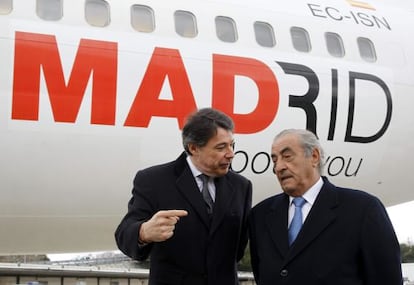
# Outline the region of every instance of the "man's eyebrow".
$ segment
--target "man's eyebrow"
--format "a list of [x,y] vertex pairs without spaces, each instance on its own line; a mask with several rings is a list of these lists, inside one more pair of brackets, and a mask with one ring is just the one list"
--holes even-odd
[[279,152],[282,154],[283,154],[287,152],[288,152],[293,150],[288,146],[284,148]]
[[[293,150],[288,146],[284,148],[280,151],[281,156],[282,155],[288,152],[290,152]],[[271,158],[276,158],[277,156],[277,154],[273,153],[271,153]]]
[[233,145],[235,143],[234,139],[233,141],[229,143],[227,142],[220,142],[215,145],[215,147],[217,147],[229,145]]

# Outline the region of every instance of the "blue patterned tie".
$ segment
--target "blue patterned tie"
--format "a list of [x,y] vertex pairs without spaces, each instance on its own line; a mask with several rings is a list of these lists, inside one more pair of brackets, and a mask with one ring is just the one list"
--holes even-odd
[[306,201],[303,197],[297,197],[293,199],[293,203],[295,206],[295,210],[294,215],[289,228],[288,232],[289,246],[293,243],[297,236],[302,226],[302,208]]

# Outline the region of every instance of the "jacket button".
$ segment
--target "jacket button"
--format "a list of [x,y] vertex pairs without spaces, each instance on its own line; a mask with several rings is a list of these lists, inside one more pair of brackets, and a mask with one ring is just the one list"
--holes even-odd
[[287,269],[283,269],[282,271],[281,269],[280,276],[285,277],[289,276],[288,275],[288,270]]

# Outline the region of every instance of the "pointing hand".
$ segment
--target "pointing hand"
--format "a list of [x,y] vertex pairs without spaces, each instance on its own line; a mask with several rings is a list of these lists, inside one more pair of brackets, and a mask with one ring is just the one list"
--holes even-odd
[[159,242],[164,241],[172,237],[176,224],[180,218],[188,215],[188,212],[184,210],[162,210],[153,215],[151,219],[141,225],[139,236],[140,242],[144,243],[155,242]]

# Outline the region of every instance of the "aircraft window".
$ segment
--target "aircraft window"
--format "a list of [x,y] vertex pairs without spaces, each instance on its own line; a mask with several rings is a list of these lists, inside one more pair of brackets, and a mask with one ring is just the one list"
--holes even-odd
[[103,27],[109,25],[110,21],[110,8],[108,3],[104,0],[86,0],[85,5],[85,18],[88,24],[92,25],[90,26]]
[[256,21],[254,24],[254,29],[256,41],[258,44],[264,47],[274,47],[276,43],[273,28],[271,25],[265,22],[260,22]]
[[36,12],[38,16],[39,17],[44,20],[51,21],[55,21],[60,20],[63,16],[63,0],[37,0],[36,3]]
[[376,53],[374,45],[369,39],[361,37],[360,36],[357,40],[358,45],[361,58],[369,62],[374,62],[377,60]]
[[217,16],[215,19],[217,37],[221,40],[225,42],[236,42],[237,40],[237,34],[236,25],[233,19],[228,17],[222,16]]
[[335,57],[344,57],[345,53],[344,47],[342,39],[338,34],[330,32],[325,32],[325,36],[327,47],[329,54]]
[[11,12],[13,8],[13,4],[12,0],[0,0],[0,15],[5,15],[11,13]]
[[134,29],[140,32],[144,32],[149,33],[153,32],[155,30],[155,26],[154,13],[153,9],[147,6],[141,5],[132,5],[131,8],[131,24]]
[[293,45],[296,50],[302,52],[309,52],[311,49],[311,45],[309,36],[308,32],[304,29],[299,27],[292,27],[291,30],[291,36]]
[[198,31],[197,30],[197,25],[195,16],[191,13],[190,12],[177,10],[174,14],[175,26],[176,33],[184,37],[193,38],[197,35]]

